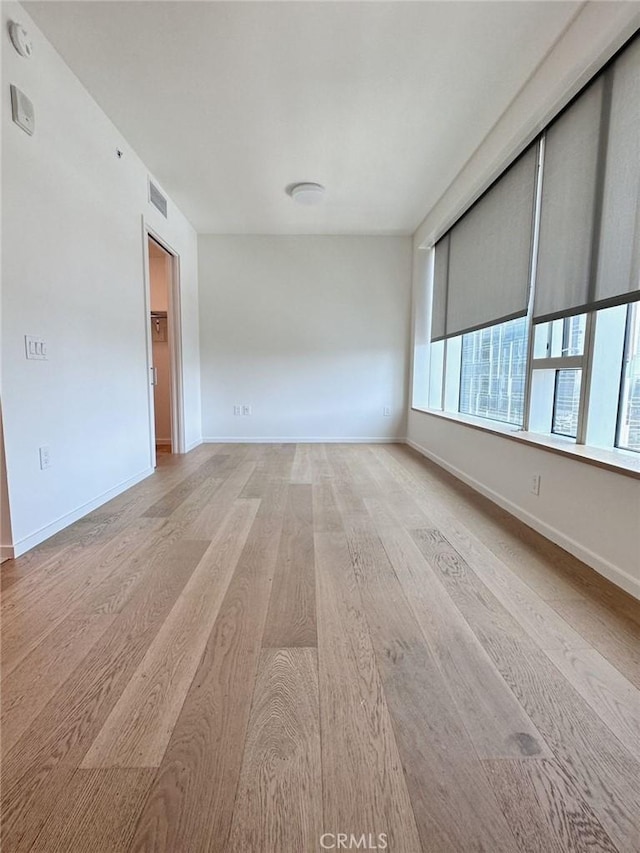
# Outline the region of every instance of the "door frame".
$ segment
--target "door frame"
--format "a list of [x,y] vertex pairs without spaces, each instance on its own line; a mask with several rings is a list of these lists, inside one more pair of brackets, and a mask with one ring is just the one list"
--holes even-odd
[[171,278],[168,295],[168,337],[170,372],[171,437],[173,454],[185,454],[185,448],[182,333],[181,312],[180,255],[153,227],[143,215],[142,221],[144,279],[144,300],[147,365],[148,403],[151,468],[156,466],[154,381],[153,380],[153,351],[150,320],[151,307],[150,286],[150,272],[148,242],[151,237],[171,258]]

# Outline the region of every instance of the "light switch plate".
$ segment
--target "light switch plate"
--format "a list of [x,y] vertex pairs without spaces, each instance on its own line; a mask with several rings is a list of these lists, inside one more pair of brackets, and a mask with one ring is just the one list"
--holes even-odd
[[28,335],[25,335],[25,350],[27,359],[42,360],[48,360],[47,349],[47,345],[45,340],[41,338]]
[[14,122],[29,135],[33,135],[35,127],[35,116],[33,104],[28,97],[15,86],[11,84],[10,89],[11,93],[12,117]]
[[39,453],[40,467],[42,471],[51,467],[51,460],[50,447],[47,445],[39,447]]

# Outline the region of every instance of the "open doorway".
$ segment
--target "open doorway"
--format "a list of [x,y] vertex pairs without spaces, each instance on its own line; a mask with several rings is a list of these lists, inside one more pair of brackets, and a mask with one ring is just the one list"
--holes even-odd
[[151,451],[153,466],[157,463],[158,455],[184,452],[182,436],[181,353],[179,329],[179,274],[178,257],[146,228],[145,236],[148,267],[148,308],[149,350],[151,374],[150,413]]
[[161,247],[153,238],[148,237],[150,294],[150,312],[154,400],[154,413],[156,453],[172,453],[171,394],[171,368],[169,348],[169,297],[172,269],[172,256]]

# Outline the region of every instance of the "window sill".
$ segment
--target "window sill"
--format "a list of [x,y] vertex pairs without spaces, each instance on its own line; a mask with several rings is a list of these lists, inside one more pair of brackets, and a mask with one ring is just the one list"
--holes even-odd
[[463,426],[501,436],[508,439],[564,456],[636,479],[640,479],[640,455],[631,451],[613,450],[577,445],[572,440],[556,436],[543,435],[524,431],[512,425],[493,422],[470,416],[433,410],[411,407],[412,411],[457,423]]

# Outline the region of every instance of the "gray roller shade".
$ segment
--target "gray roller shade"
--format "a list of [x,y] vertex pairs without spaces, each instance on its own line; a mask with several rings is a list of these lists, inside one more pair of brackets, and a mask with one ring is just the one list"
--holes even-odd
[[606,148],[601,226],[597,260],[594,301],[598,303],[638,297],[640,288],[640,39],[637,38],[616,61],[611,70],[612,77],[608,140]]
[[446,314],[446,336],[449,337],[526,315],[530,272],[537,160],[537,146],[533,146],[512,166],[502,176],[479,201],[450,231],[447,309]]
[[434,278],[433,285],[431,337],[432,342],[443,339],[446,335],[446,319],[449,249],[450,239],[448,234],[436,243],[435,250]]
[[601,77],[573,104],[547,132],[545,142],[539,242],[534,311],[535,318],[558,316],[568,309],[586,304],[588,300],[592,246],[594,237],[597,176],[604,85]]
[[534,306],[534,320],[540,322],[638,298],[640,251],[640,40],[636,40],[560,117],[546,132],[538,258]]

